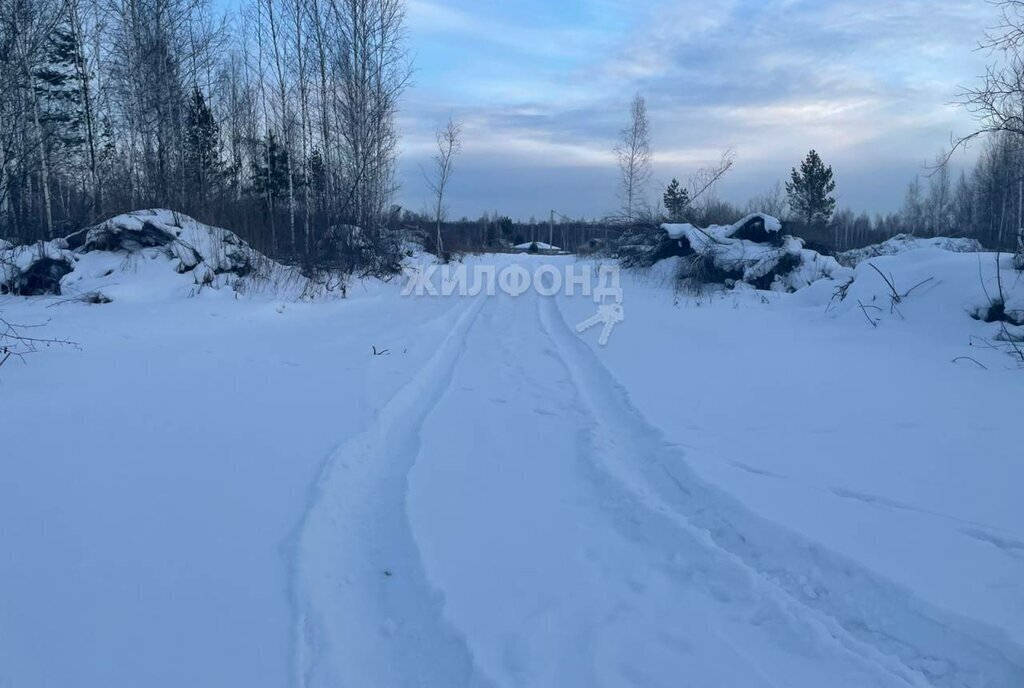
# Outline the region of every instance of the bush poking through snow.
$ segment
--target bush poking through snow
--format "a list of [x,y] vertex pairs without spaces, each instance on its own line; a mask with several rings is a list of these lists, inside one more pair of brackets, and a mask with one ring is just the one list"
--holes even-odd
[[891,275],[887,276],[873,263],[868,263],[868,266],[874,270],[884,281],[889,291],[888,296],[890,300],[890,314],[895,313],[903,317],[897,306],[914,291],[920,287],[932,281],[934,277],[929,277],[919,282],[904,292],[900,292],[896,287],[895,280]]
[[[990,294],[983,278],[982,285],[988,304],[973,311],[971,315],[974,319],[989,323],[998,323],[999,330],[994,339],[1008,346],[1011,354],[1018,363],[1024,365],[1024,333],[1024,308],[1007,307],[1008,299],[1004,286],[1000,261],[1000,256],[998,252],[995,256],[995,272],[996,294]],[[1016,264],[1015,258],[1011,263],[1015,268]]]
[[313,276],[314,281],[319,282],[325,272],[333,275],[388,278],[401,272],[401,264],[406,254],[404,247],[407,237],[398,232],[367,232],[354,225],[338,225],[330,228],[318,243],[316,266],[308,268],[307,273]]
[[652,222],[638,222],[627,225],[616,243],[615,251],[622,265],[627,268],[648,267],[668,257],[690,255],[694,252],[687,242],[685,246],[678,241],[668,241],[661,226]]

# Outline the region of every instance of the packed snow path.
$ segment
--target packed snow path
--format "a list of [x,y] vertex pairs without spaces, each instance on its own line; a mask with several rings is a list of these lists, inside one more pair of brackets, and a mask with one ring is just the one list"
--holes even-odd
[[1024,686],[1024,657],[1000,635],[944,614],[853,563],[748,512],[742,505],[696,478],[679,449],[666,443],[567,323],[556,300],[529,293],[517,297],[467,298],[444,316],[449,333],[420,371],[381,408],[368,427],[329,456],[316,487],[295,548],[296,682],[304,686],[1006,686]]

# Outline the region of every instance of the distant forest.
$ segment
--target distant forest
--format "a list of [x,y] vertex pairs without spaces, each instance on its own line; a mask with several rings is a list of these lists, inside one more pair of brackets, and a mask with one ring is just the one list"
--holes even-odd
[[[700,226],[732,223],[751,213],[762,212],[783,219],[786,232],[802,237],[821,252],[836,252],[877,243],[902,232],[922,237],[944,236],[977,238],[986,248],[1014,250],[1019,242],[1019,228],[1024,227],[1022,197],[1022,171],[1024,167],[1024,151],[1017,137],[1005,133],[992,136],[985,143],[973,170],[952,176],[944,153],[937,156],[934,163],[908,184],[903,205],[898,211],[875,215],[843,208],[808,221],[795,214],[782,181],[739,206],[711,193],[686,207],[677,219],[664,203],[633,213],[633,222],[685,221]],[[464,218],[445,222],[445,246],[470,250],[480,246],[497,247],[503,239],[516,243],[540,241],[575,250],[590,241],[617,237],[629,223],[619,214],[597,220],[575,219],[559,216],[521,222],[492,212],[475,219]],[[405,214],[405,225],[428,226],[431,219],[409,213]]]
[[221,16],[209,0],[0,0],[0,235],[22,243],[56,237],[118,213],[145,207],[169,207],[234,231],[262,251],[293,263],[326,264],[346,253],[348,264],[397,253],[403,231],[417,233],[450,251],[477,250],[536,240],[574,249],[611,240],[631,223],[673,219],[703,225],[732,222],[749,212],[767,212],[788,221],[793,232],[830,251],[873,243],[895,234],[970,236],[993,248],[1015,247],[1024,212],[1024,129],[1018,107],[1024,98],[1020,3],[1003,2],[1004,25],[986,39],[998,58],[981,86],[963,94],[963,103],[978,116],[979,130],[957,145],[984,134],[976,168],[953,179],[942,155],[933,170],[910,183],[901,211],[874,217],[845,208],[802,218],[792,209],[792,192],[779,183],[740,207],[718,198],[714,188],[733,162],[695,178],[701,189],[680,187],[692,199],[674,210],[665,209],[662,189],[651,189],[645,103],[636,96],[617,153],[623,175],[622,209],[594,209],[595,219],[572,219],[556,215],[523,222],[492,212],[475,219],[450,219],[444,211],[444,191],[461,131],[452,123],[434,214],[414,213],[393,204],[398,143],[395,114],[411,73],[403,0],[246,0],[238,10]]

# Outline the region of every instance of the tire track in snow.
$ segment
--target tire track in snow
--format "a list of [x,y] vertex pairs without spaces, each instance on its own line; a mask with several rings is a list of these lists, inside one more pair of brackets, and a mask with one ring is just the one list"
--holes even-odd
[[1018,688],[1024,684],[1024,652],[997,630],[937,610],[901,587],[780,526],[757,517],[730,496],[701,481],[687,466],[682,452],[665,441],[662,435],[630,402],[627,394],[588,346],[571,331],[553,299],[540,299],[540,320],[574,383],[585,411],[592,417],[591,440],[601,469],[635,496],[635,501],[656,516],[670,514],[681,529],[703,531],[709,547],[716,548],[763,581],[761,589],[769,592],[783,607],[821,627],[846,649],[900,677],[908,683],[950,687]]
[[407,473],[416,459],[422,422],[449,384],[465,346],[465,338],[486,302],[476,298],[451,316],[450,332],[424,367],[378,411],[372,426],[337,449],[325,463],[297,538],[292,591],[295,617],[294,680],[297,686],[486,686],[490,683],[480,674],[462,638],[441,619],[442,599],[425,581],[417,549],[411,537],[405,506]]
[[[761,590],[768,585],[695,527],[680,528],[670,515],[651,510],[595,463],[594,422],[551,339],[544,334],[535,295],[501,299],[479,319],[469,337],[468,352],[423,432],[420,456],[410,473],[408,506],[413,533],[430,583],[445,594],[445,618],[462,630],[481,668],[501,686],[667,686],[684,685],[769,687],[782,685],[896,688],[924,684],[893,673],[912,674],[893,661],[893,670],[835,643],[829,634]],[[510,398],[507,406],[486,401],[499,388]],[[558,408],[557,414],[534,415],[536,408]]]

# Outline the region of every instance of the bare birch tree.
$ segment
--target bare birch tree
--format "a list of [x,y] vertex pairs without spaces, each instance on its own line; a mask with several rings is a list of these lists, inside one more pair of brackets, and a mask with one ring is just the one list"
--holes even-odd
[[632,100],[630,110],[630,124],[621,131],[621,139],[615,150],[620,172],[620,193],[623,204],[622,209],[625,220],[630,221],[635,219],[644,202],[644,191],[652,173],[651,160],[651,151],[649,139],[649,125],[645,100],[638,92]]
[[426,176],[427,182],[433,194],[432,214],[436,229],[435,247],[438,257],[444,259],[444,253],[442,237],[442,224],[446,218],[447,210],[445,203],[445,196],[453,169],[454,158],[461,149],[461,124],[456,122],[450,117],[444,127],[435,134],[437,150],[432,160],[433,164],[432,174]]

